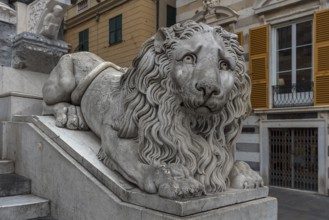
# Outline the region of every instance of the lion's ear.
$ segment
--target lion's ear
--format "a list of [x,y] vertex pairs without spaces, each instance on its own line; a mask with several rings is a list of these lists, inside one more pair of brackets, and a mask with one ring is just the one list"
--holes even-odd
[[160,53],[164,51],[164,45],[165,41],[169,38],[170,34],[168,32],[167,28],[159,28],[155,36],[154,41],[154,45],[155,51],[156,53]]

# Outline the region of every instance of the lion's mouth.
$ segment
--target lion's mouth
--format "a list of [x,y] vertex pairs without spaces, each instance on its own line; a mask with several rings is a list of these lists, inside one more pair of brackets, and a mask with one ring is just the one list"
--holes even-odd
[[197,108],[196,107],[195,111],[200,114],[205,114],[214,113],[214,111],[207,106],[201,106]]
[[217,111],[211,108],[205,104],[198,106],[194,108],[188,107],[183,103],[185,102],[183,102],[179,105],[182,107],[183,107],[188,110],[192,111],[198,114],[211,114],[216,112]]

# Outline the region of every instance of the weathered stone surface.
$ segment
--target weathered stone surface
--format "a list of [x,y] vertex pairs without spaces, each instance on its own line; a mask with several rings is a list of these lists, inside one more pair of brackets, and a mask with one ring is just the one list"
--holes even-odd
[[0,174],[0,197],[11,196],[17,195],[30,194],[31,192],[31,181],[28,179],[22,176],[20,176],[16,174]]
[[12,40],[16,32],[15,28],[16,28],[14,24],[12,24],[5,22],[0,21],[0,66],[11,66],[12,48],[11,49],[12,44]]
[[41,115],[42,111],[42,100],[41,98],[37,96],[27,95],[21,93],[17,93],[11,92],[9,93],[5,93],[0,95],[0,121],[10,121],[13,116],[16,115],[27,115],[36,114]]
[[0,3],[0,21],[7,22],[5,23],[15,24],[16,22],[16,11],[12,8],[11,8],[7,2],[2,3],[1,1]]
[[27,32],[23,32],[15,36],[13,40],[12,67],[19,69],[24,69],[37,72],[48,73],[53,69],[59,60],[62,55],[66,54],[68,50],[68,46],[64,41],[56,40],[52,40],[40,35],[32,33]]
[[40,129],[63,149],[72,157],[77,161],[87,170],[124,202],[135,204],[139,206],[148,208],[180,216],[184,216],[206,211],[226,206],[253,200],[263,198],[268,196],[268,188],[264,187],[256,189],[247,189],[243,190],[235,189],[231,189],[223,193],[218,193],[214,195],[210,195],[192,199],[176,200],[168,200],[157,195],[145,193],[141,191],[135,186],[131,184],[120,175],[112,171],[97,159],[96,153],[100,150],[100,139],[90,132],[80,131],[75,131],[59,128],[54,125],[54,121],[53,117],[39,116],[28,117],[18,116],[12,120],[19,121],[27,121],[31,122]]
[[20,70],[9,67],[4,67],[0,66],[0,121],[6,121],[11,120],[12,115],[26,115],[41,114],[42,110],[42,86],[48,77],[48,75],[43,73],[24,70]]
[[48,79],[49,75],[43,73],[30,71],[26,70],[21,70],[8,67],[0,67],[0,81],[2,82],[0,85],[0,94],[4,94],[13,92],[14,93],[20,93],[26,95],[35,96],[41,98],[42,96],[42,87],[46,80]]
[[0,198],[0,218],[6,220],[10,220],[29,219],[41,217],[49,215],[49,201],[32,195],[23,195],[19,196],[15,196],[5,197]]
[[[52,217],[56,219],[82,219],[91,220],[102,219],[121,220],[125,219],[144,220],[153,220],[162,219],[170,220],[187,219],[191,220],[210,219],[216,220],[221,219],[248,220],[263,219],[276,220],[277,206],[276,198],[264,198],[227,206],[183,217],[131,204],[124,202],[114,194],[91,174],[90,172],[80,165],[84,161],[78,161],[71,156],[54,142],[57,136],[49,136],[32,124],[9,122],[11,128],[9,132],[19,134],[15,137],[11,137],[7,142],[11,146],[8,150],[8,158],[16,158],[16,172],[33,180],[32,189],[32,193],[51,199],[52,212]],[[82,149],[86,154],[91,151],[82,146]],[[85,136],[89,136],[88,132],[73,132],[76,133],[86,133]],[[173,200],[163,199],[171,202],[175,202]],[[203,203],[198,206],[208,205]]]
[[[0,160],[0,176],[2,174],[9,174],[14,172],[14,162],[10,160],[4,160]],[[2,145],[2,141],[0,137],[0,145]],[[2,132],[2,128],[0,130],[0,132]],[[0,154],[0,159],[1,159],[1,152]],[[0,126],[1,128],[2,127],[1,123]]]

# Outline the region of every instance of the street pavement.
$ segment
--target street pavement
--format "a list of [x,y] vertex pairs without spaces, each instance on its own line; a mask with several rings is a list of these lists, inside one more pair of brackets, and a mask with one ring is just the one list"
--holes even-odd
[[288,189],[274,187],[270,187],[269,196],[278,198],[278,220],[329,220],[329,197],[321,195],[311,192],[307,192]]

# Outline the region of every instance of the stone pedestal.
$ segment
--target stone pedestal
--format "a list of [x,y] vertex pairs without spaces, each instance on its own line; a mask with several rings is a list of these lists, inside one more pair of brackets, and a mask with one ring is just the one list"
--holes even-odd
[[0,67],[0,121],[6,121],[11,120],[13,115],[22,115],[41,114],[42,108],[42,86],[49,76],[50,75],[38,72],[34,72],[25,70],[19,70],[9,67]]
[[13,40],[13,44],[12,67],[19,69],[23,69],[45,73],[50,73],[57,63],[59,61],[60,57],[67,53],[68,49],[67,45],[64,41],[56,40],[52,40],[40,35],[28,32],[24,32],[15,36]]
[[7,137],[5,147],[6,157],[16,161],[16,172],[33,180],[34,193],[51,200],[52,211],[53,217],[57,219],[109,219],[131,219],[145,220],[164,219],[189,219],[256,220],[277,220],[277,199],[268,197],[268,188],[264,187],[257,189],[239,190],[231,189],[225,192],[191,199],[175,200],[166,199],[156,195],[144,193],[128,182],[117,173],[109,169],[97,159],[96,155],[100,147],[100,140],[92,132],[74,131],[56,127],[53,117],[29,116],[31,117],[15,117],[14,121],[28,123],[19,123],[7,122],[4,127],[4,133],[20,134],[15,137]]

